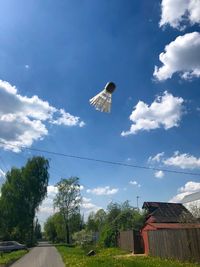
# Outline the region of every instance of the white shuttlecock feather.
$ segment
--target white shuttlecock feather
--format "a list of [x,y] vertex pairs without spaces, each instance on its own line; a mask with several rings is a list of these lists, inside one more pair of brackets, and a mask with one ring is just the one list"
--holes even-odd
[[114,91],[116,87],[116,85],[112,82],[108,82],[103,90],[98,94],[89,100],[90,104],[94,106],[96,109],[102,112],[110,112],[111,110],[112,98],[112,94]]

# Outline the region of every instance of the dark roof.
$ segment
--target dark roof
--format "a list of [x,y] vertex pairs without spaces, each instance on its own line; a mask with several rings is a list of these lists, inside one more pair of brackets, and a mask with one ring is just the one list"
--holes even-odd
[[155,202],[144,202],[143,207],[141,208],[146,209],[147,213],[147,220],[152,221],[150,222],[165,223],[177,223],[181,221],[182,216],[185,216],[193,218],[192,214],[181,204],[179,203],[156,202]]

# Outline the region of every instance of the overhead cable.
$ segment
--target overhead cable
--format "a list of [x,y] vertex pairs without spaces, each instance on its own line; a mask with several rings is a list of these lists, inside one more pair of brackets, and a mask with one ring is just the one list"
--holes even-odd
[[21,149],[29,150],[31,151],[49,154],[56,156],[66,157],[71,158],[75,158],[75,159],[91,161],[106,164],[121,166],[133,168],[143,169],[157,171],[161,171],[171,173],[189,175],[196,176],[200,176],[200,173],[191,172],[179,171],[172,169],[166,169],[148,166],[145,166],[133,164],[129,164],[121,162],[112,161],[108,160],[104,160],[100,159],[87,157],[62,153],[54,151],[47,150],[36,148],[30,148],[23,146],[19,146],[11,144],[8,144],[4,142],[0,141],[0,144]]

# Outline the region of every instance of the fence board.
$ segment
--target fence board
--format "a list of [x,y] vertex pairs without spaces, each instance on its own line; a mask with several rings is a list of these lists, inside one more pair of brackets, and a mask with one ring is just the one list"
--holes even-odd
[[141,236],[140,232],[132,230],[129,230],[125,231],[120,231],[118,239],[118,246],[122,249],[130,251],[136,254],[140,253],[144,253],[144,247],[143,240]]
[[119,247],[125,250],[132,251],[134,251],[134,237],[133,230],[130,230],[126,231],[121,231],[119,237],[118,241]]
[[161,229],[163,230],[149,231],[148,230],[149,249],[150,255],[159,257],[164,258],[169,258],[181,260],[186,261],[193,261],[200,262],[200,229]]

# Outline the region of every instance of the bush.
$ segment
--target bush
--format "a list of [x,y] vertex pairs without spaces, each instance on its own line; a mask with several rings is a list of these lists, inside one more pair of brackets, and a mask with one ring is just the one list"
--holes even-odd
[[76,245],[83,247],[87,245],[89,245],[93,244],[93,237],[92,232],[88,231],[87,231],[84,229],[78,232],[74,233],[72,237]]
[[107,247],[113,247],[117,246],[117,231],[113,228],[108,225],[105,225],[103,229],[102,230],[100,237],[100,242],[99,240],[100,245]]

